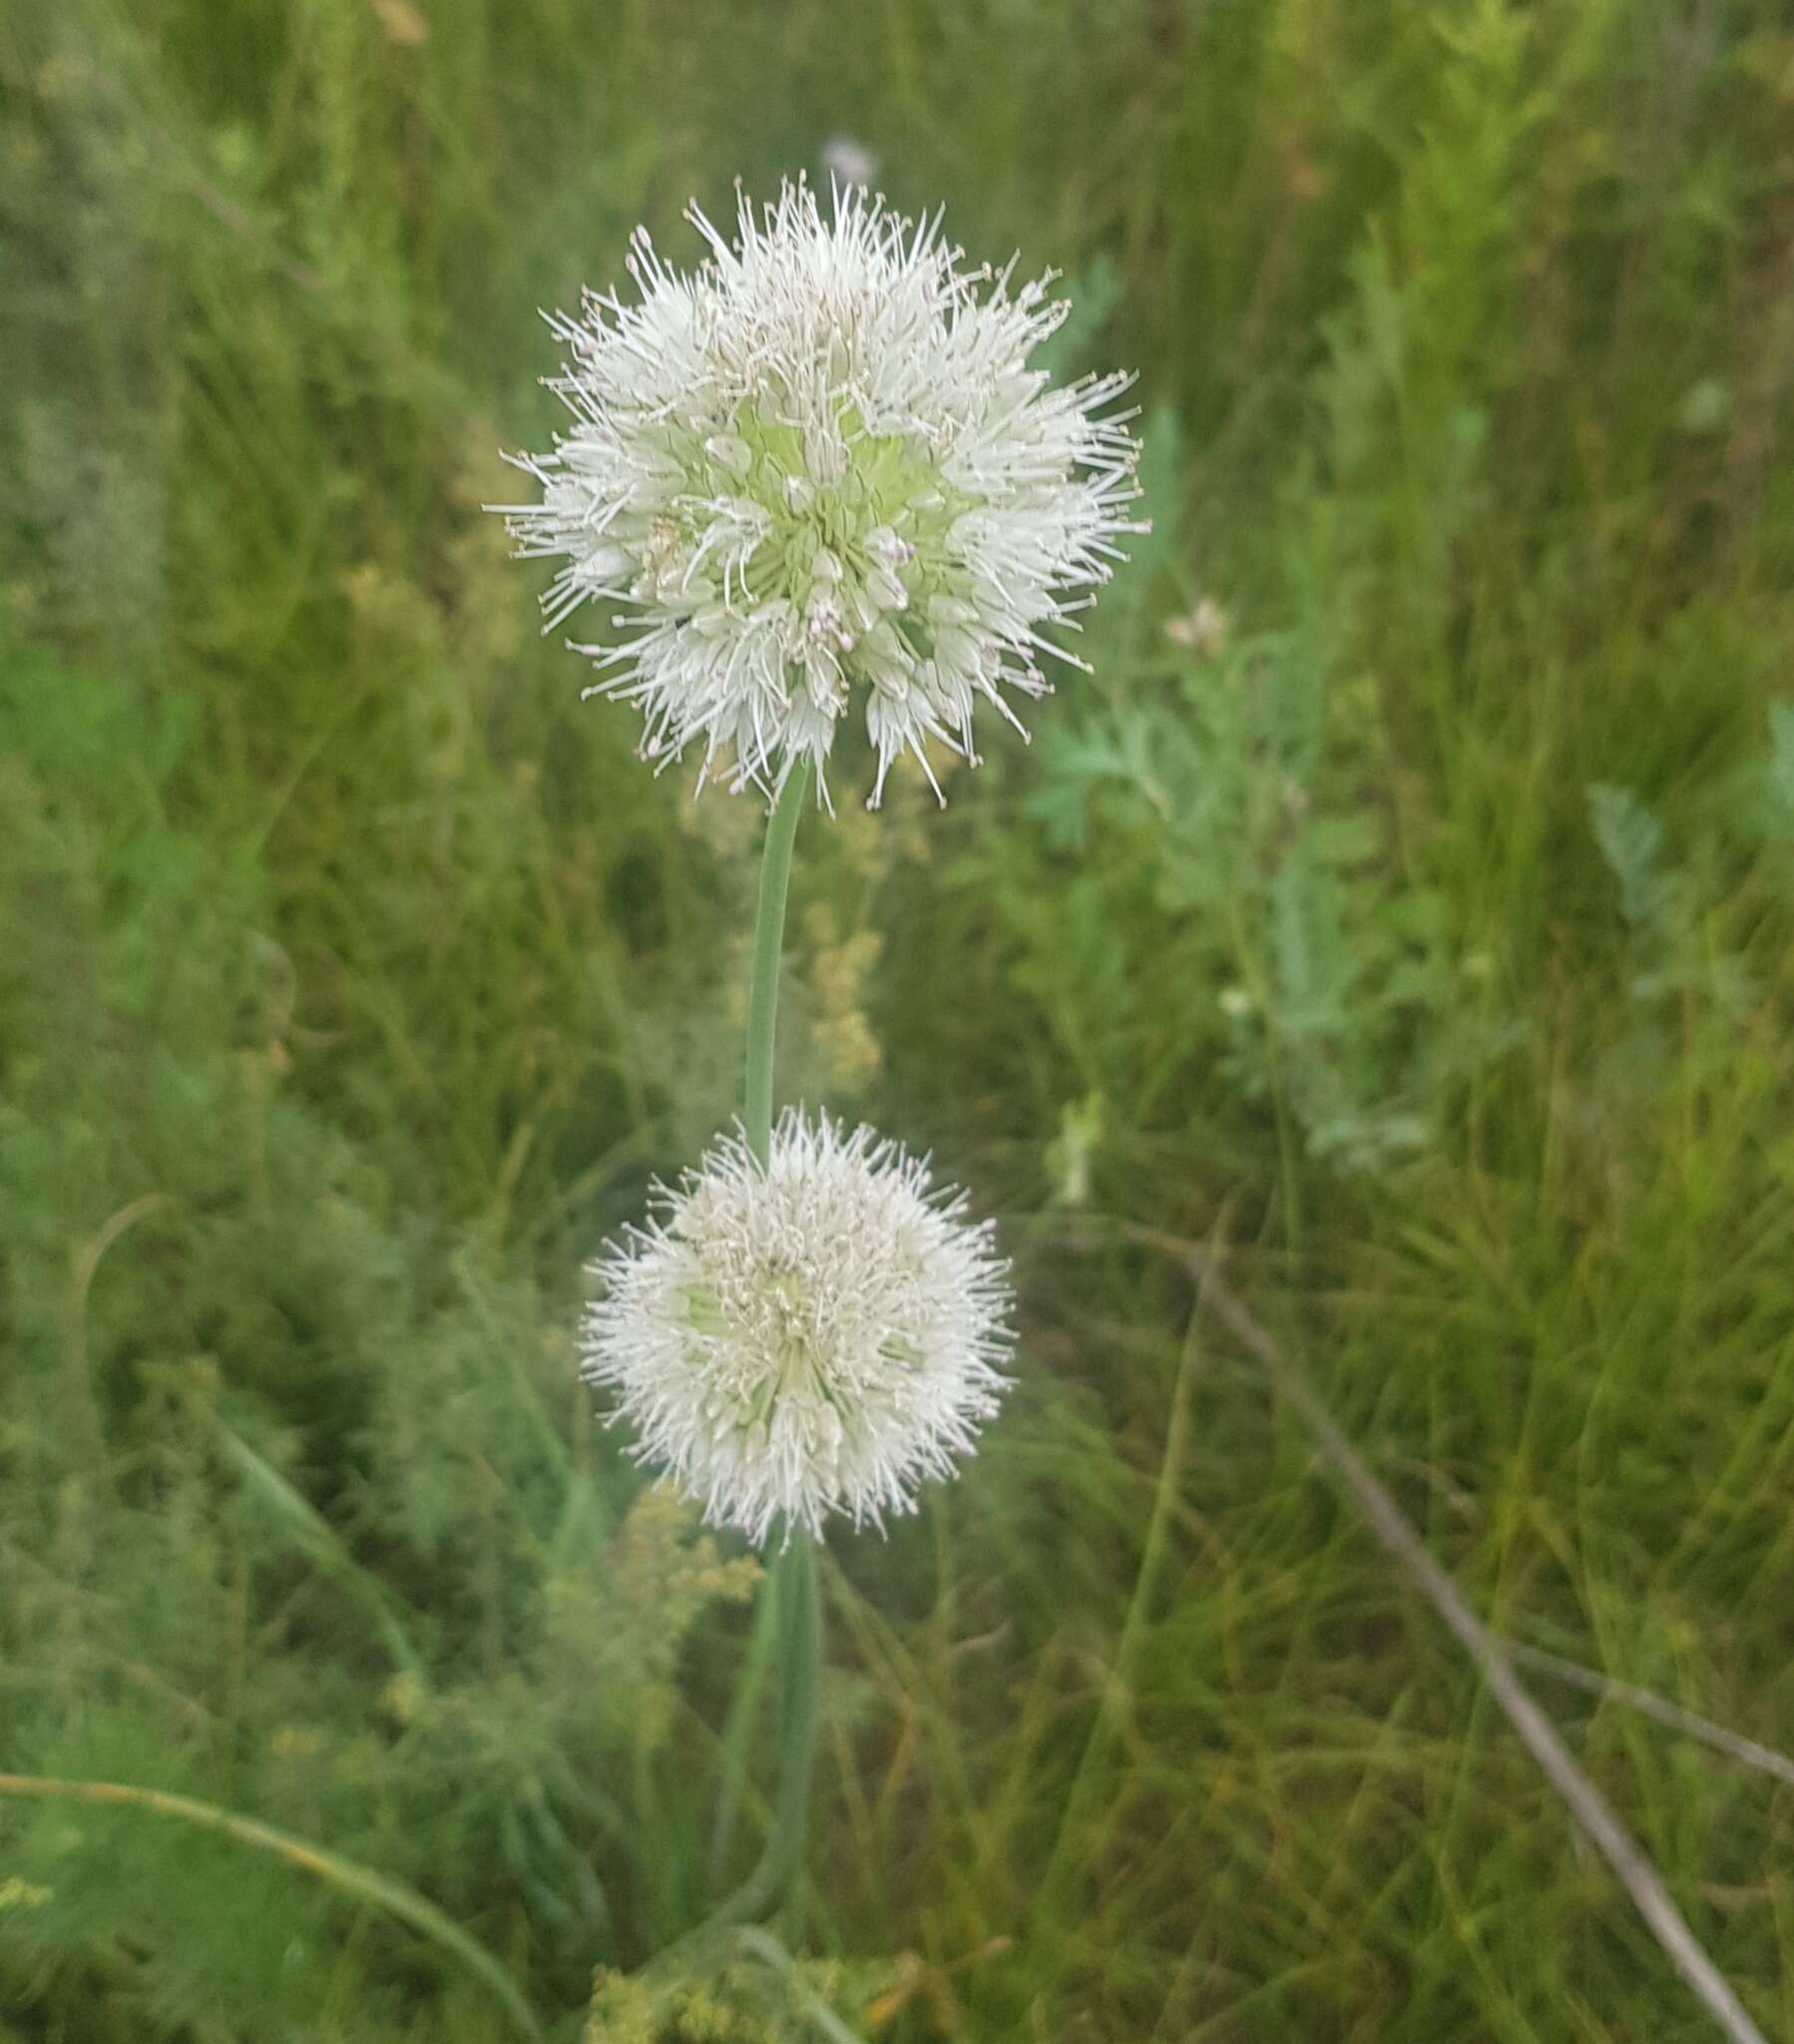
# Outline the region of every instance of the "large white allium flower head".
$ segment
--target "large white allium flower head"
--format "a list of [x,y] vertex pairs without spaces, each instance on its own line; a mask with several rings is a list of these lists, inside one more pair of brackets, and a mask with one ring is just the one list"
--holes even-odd
[[578,646],[608,677],[589,691],[633,701],[643,711],[645,755],[662,764],[698,745],[705,778],[773,793],[807,755],[826,800],[825,764],[843,718],[861,715],[877,761],[874,804],[898,754],[934,739],[972,760],[974,707],[985,701],[1022,729],[1008,696],[1045,693],[1044,656],[1083,666],[1056,639],[1121,556],[1138,450],[1124,416],[1110,408],[1131,379],[1118,372],[1056,387],[1028,358],[1066,314],[1045,277],[1015,287],[1014,268],[967,267],[934,219],[914,225],[859,188],[835,186],[827,216],[801,180],[758,215],[743,197],[731,243],[694,207],[688,214],[711,254],[693,274],[668,267],[639,229],[627,263],[639,297],[587,294],[580,314],[550,320],[569,354],[553,387],[573,417],[549,453],[514,458],[541,485],[541,502],[503,507],[520,553],[565,560],[543,602],[551,630],[589,600],[616,605],[620,645]]
[[676,1189],[658,1188],[659,1211],[646,1229],[631,1229],[590,1267],[600,1288],[582,1323],[583,1375],[615,1394],[613,1417],[636,1429],[635,1456],[661,1468],[716,1523],[734,1524],[761,1543],[776,1524],[818,1532],[837,1513],[860,1525],[912,1510],[922,1480],[951,1475],[1008,1383],[1000,1369],[1012,1350],[1008,1266],[995,1250],[991,1224],[967,1221],[965,1195],[933,1188],[928,1164],[872,1132],[788,1109],[776,1124],[763,1170],[739,1137],[721,1139]]

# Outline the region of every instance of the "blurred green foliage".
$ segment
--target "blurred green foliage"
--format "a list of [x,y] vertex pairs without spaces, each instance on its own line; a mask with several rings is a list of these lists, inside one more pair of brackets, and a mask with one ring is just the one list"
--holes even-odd
[[[415,1890],[497,1958],[553,2035],[679,2037],[1380,2040],[1380,2044],[1705,2036],[1700,2016],[1443,1640],[1244,1367],[1186,1342],[1182,1283],[1125,1226],[1205,1239],[1224,1213],[1238,1281],[1311,1360],[1343,1420],[1495,1625],[1794,1748],[1794,32],[1772,0],[877,1],[860,9],[553,0],[73,0],[0,23],[0,1772],[188,1794]],[[1070,272],[1058,367],[1138,363],[1152,534],[1092,619],[1079,675],[938,813],[919,785],[800,837],[782,1090],[872,1116],[973,1185],[1019,1259],[1025,1379],[968,1479],[891,1538],[835,1543],[819,1820],[794,1972],[769,1945],[702,1985],[624,1980],[749,1861],[765,1821],[753,1722],[734,1720],[755,1565],[641,1482],[572,1379],[581,1262],[733,1111],[755,814],[640,769],[627,715],[577,705],[580,665],[531,632],[530,583],[480,504],[514,493],[498,449],[543,443],[553,354],[535,311],[612,280],[635,221],[689,257],[678,210],[808,168],[851,141],[908,210],[942,203],[967,247]],[[0,2038],[485,2040],[507,2020],[478,1971],[346,1880],[147,1808],[0,1793]],[[1610,1706],[1549,1699],[1766,2030],[1794,2030],[1788,1796]],[[715,1828],[717,1778],[745,1752],[740,1821]],[[1176,1383],[1188,1399],[1181,1465],[1161,1468]]]

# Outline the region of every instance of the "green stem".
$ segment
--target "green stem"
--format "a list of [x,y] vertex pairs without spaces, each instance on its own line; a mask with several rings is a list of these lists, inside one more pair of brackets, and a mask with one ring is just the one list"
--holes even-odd
[[[817,1565],[808,1532],[793,1531],[774,1568],[772,1585],[779,1656],[779,1779],[772,1826],[760,1862],[741,1891],[717,1913],[739,1923],[781,1899],[793,1908],[804,1857],[810,1785],[816,1747],[821,1643],[821,1612]],[[743,1117],[748,1148],[763,1170],[768,1162],[772,1124],[777,1001],[792,853],[798,821],[809,796],[811,768],[807,756],[798,760],[776,803],[767,829],[759,882],[747,1018]]]
[[794,1908],[805,1855],[809,1793],[818,1739],[822,1625],[819,1573],[812,1541],[806,1531],[796,1529],[771,1570],[766,1593],[773,1597],[779,1661],[779,1775],[770,1830],[753,1871],[700,1924],[656,1955],[647,1972],[660,1978],[688,1969],[722,1934],[741,1924],[765,1917],[782,1901]]
[[[809,1795],[817,1743],[822,1621],[817,1564],[809,1534],[794,1528],[771,1570],[765,1590],[777,1652],[779,1774],[770,1828],[758,1861],[744,1882],[691,1931],[658,1954],[649,1970],[660,1976],[675,1970],[733,1926],[762,1917],[782,1902],[794,1908],[805,1852]],[[795,766],[775,805],[767,828],[759,878],[747,1015],[743,1123],[748,1151],[763,1170],[768,1162],[772,1124],[777,1000],[792,852],[799,819],[809,793],[812,768],[805,758]],[[725,1783],[716,1838],[726,1845],[742,1756],[733,1750],[751,1731],[754,1703],[746,1699],[727,1736],[732,1773]],[[745,1681],[756,1681],[751,1661]]]
[[759,881],[747,1017],[743,1121],[748,1149],[764,1169],[768,1157],[772,1122],[775,1032],[781,956],[792,851],[798,821],[809,791],[811,768],[806,756],[793,768],[773,810],[766,833]]
[[779,1559],[780,1722],[779,1727],[780,1773],[773,1837],[780,1847],[774,1874],[775,1889],[785,1900],[791,1934],[795,1934],[807,1835],[809,1800],[818,1741],[822,1622],[818,1561],[809,1532],[798,1529]]

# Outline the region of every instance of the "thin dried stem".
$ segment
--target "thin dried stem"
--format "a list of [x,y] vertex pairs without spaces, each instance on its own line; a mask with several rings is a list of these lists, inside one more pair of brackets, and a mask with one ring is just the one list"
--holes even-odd
[[1648,1689],[1612,1677],[1574,1661],[1517,1642],[1503,1641],[1502,1647],[1512,1660],[1605,1700],[1624,1705],[1722,1753],[1749,1768],[1794,1786],[1794,1759],[1707,1720]]

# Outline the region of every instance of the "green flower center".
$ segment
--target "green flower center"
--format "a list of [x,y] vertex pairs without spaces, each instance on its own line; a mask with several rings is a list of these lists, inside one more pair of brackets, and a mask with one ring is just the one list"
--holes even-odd
[[878,603],[918,652],[931,637],[921,617],[931,596],[963,593],[964,576],[951,564],[946,539],[956,519],[983,500],[943,485],[935,462],[904,435],[869,432],[856,406],[847,405],[837,417],[838,434],[818,446],[800,428],[768,415],[757,399],[738,406],[728,431],[701,439],[692,434],[674,451],[690,482],[689,500],[678,513],[678,540],[691,551],[702,549],[714,499],[735,499],[763,513],[764,532],[732,577],[756,606],[783,598],[803,614],[835,575],[844,594],[881,587],[887,599],[898,594],[887,578],[899,583],[904,601]]

